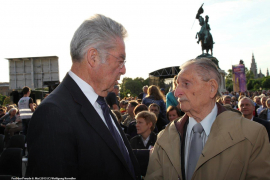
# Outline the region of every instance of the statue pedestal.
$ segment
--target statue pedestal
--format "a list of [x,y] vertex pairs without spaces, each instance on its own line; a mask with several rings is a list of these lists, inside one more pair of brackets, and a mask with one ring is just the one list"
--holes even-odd
[[196,59],[205,58],[211,59],[217,66],[218,68],[218,70],[221,76],[221,86],[219,88],[220,92],[226,92],[227,90],[226,91],[225,80],[226,72],[224,70],[220,69],[219,64],[219,62],[217,58],[212,56],[213,55],[207,54],[201,54],[203,55],[198,55],[200,56],[196,57]]

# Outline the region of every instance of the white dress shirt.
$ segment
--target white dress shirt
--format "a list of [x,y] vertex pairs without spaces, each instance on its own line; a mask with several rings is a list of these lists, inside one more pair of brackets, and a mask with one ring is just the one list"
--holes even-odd
[[[211,112],[200,122],[204,130],[203,131],[201,135],[203,139],[203,147],[204,147],[210,133],[210,132],[212,125],[216,118],[218,110],[217,107],[216,103],[215,105]],[[187,166],[189,154],[190,147],[193,134],[193,129],[192,131],[193,126],[197,124],[197,122],[194,118],[190,117],[189,118],[189,123],[187,127],[186,135],[185,140],[185,170],[187,174]]]
[[[104,123],[107,127],[108,129],[108,126],[105,120],[101,107],[96,101],[98,97],[98,94],[96,94],[93,88],[87,83],[75,74],[70,70],[68,73],[71,77],[76,83],[82,91],[92,105],[95,109],[101,118]],[[122,139],[122,137],[120,133],[111,116],[110,114],[110,116],[113,125],[119,134]]]
[[144,141],[144,139],[141,135],[141,138],[142,140],[145,147],[146,147],[148,142],[150,138],[150,134]]

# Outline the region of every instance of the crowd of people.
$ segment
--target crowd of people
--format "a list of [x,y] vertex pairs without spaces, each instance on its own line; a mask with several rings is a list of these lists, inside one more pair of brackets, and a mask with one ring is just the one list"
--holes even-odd
[[[270,106],[269,91],[220,94],[221,76],[216,65],[211,59],[203,58],[189,60],[180,66],[181,71],[174,79],[172,91],[165,94],[165,89],[154,85],[142,87],[143,92],[136,97],[118,99],[119,88],[117,81],[126,72],[125,61],[126,56],[124,38],[128,35],[123,25],[103,15],[96,15],[84,21],[74,34],[70,46],[70,51],[72,62],[72,67],[58,87],[35,109],[31,98],[29,98],[30,89],[23,91],[24,96],[19,102],[18,106],[24,132],[27,136],[28,158],[26,177],[70,177],[78,179],[117,180],[165,180],[184,179],[188,180],[237,179],[270,179],[270,146],[269,141],[270,121]],[[2,130],[8,123],[16,121],[17,110],[11,107],[7,116],[3,116],[1,124]]]

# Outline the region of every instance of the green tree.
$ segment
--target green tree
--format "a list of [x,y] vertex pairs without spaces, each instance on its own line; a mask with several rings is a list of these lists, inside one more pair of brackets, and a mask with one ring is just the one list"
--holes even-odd
[[261,82],[262,88],[266,89],[270,89],[270,77],[264,77],[262,80],[262,84]]
[[233,87],[232,74],[232,70],[230,69],[229,68],[228,73],[225,77],[225,85],[227,90],[229,91],[233,91]]
[[10,98],[10,96],[7,96],[4,100],[3,105],[6,105],[11,103]]
[[121,98],[127,97],[127,94],[130,94],[130,96],[137,97],[142,91],[142,87],[149,84],[149,78],[145,79],[138,77],[133,79],[128,77],[124,77],[122,83],[120,86],[121,87],[120,94]]
[[5,99],[7,97],[1,94],[0,95],[0,106],[1,104],[2,106]]

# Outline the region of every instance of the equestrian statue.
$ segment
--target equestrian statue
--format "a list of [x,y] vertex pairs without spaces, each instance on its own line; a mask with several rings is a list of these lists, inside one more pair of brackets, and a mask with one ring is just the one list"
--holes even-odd
[[[208,24],[209,18],[210,17],[206,15],[205,18],[205,20],[201,15],[204,11],[202,7],[203,5],[203,3],[201,7],[200,7],[196,16],[196,20],[197,18],[201,27],[200,31],[196,33],[196,40],[198,37],[198,39],[197,43],[201,42],[202,51],[202,55],[208,54],[209,50],[211,50],[211,55],[213,55],[213,43],[214,45],[212,34],[210,32],[210,25]],[[206,50],[206,53],[204,53],[204,50]]]

